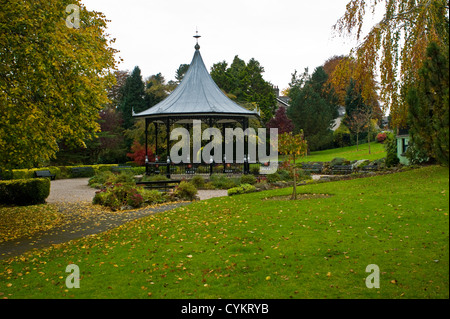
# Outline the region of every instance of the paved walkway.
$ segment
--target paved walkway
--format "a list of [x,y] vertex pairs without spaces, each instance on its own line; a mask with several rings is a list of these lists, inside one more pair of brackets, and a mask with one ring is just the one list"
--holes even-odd
[[[72,179],[56,180],[51,182],[51,189],[49,197],[47,199],[47,203],[58,203],[62,202],[67,203],[73,203],[81,201],[92,201],[96,191],[97,190],[88,186],[88,178],[76,178]],[[215,197],[227,196],[227,190],[199,190],[198,193],[200,200],[203,200]]]
[[[84,178],[77,179],[57,180],[51,182],[51,192],[46,202],[57,206],[60,212],[64,214],[65,216],[63,225],[58,226],[48,231],[36,233],[31,237],[17,239],[0,243],[0,260],[5,259],[22,254],[30,250],[49,247],[52,245],[61,243],[110,230],[123,224],[142,217],[174,209],[181,206],[190,204],[189,202],[183,203],[171,203],[154,207],[149,207],[134,211],[112,212],[106,209],[97,211],[92,211],[92,206],[90,206],[96,190],[89,187],[87,184],[88,179]],[[209,191],[199,191],[199,197],[202,200],[214,197],[227,196],[227,191],[219,190],[213,190]]]

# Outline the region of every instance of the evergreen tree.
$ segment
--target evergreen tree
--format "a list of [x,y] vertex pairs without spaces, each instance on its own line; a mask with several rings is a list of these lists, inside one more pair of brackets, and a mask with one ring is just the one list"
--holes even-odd
[[147,109],[147,106],[145,102],[145,87],[144,83],[142,79],[140,67],[136,66],[129,77],[127,79],[124,86],[122,88],[122,97],[118,106],[118,109],[122,112],[123,120],[123,126],[126,130],[133,126],[134,121],[132,116],[132,112],[138,113],[143,111]]
[[144,110],[149,108],[155,105],[165,99],[169,95],[167,94],[168,88],[168,84],[166,84],[164,76],[159,72],[158,74],[150,76],[147,80],[145,86],[145,96],[144,98],[145,102],[145,106]]
[[[410,143],[416,151],[424,153],[431,159],[435,159],[440,163],[447,166],[449,165],[449,59],[448,48],[441,49],[436,43],[432,42],[427,49],[427,58],[419,72],[419,77],[415,83],[409,89],[407,95],[407,101],[409,105],[408,121],[411,139]],[[415,161],[414,154],[409,153],[410,160]]]
[[214,64],[211,70],[211,75],[216,84],[231,98],[242,104],[256,104],[261,111],[261,118],[265,123],[273,117],[276,109],[276,97],[271,84],[263,79],[264,69],[257,60],[252,58],[247,64],[237,56],[235,56],[232,63],[229,68],[225,61]]
[[311,150],[316,150],[328,147],[334,137],[331,129],[335,119],[338,117],[338,109],[337,98],[334,92],[327,83],[327,75],[322,67],[318,67],[310,77],[307,73],[302,74],[300,79],[293,78],[289,95],[291,99],[291,105],[287,113],[294,123],[294,133],[303,130],[305,137]]
[[188,70],[190,65],[188,64],[180,64],[179,68],[176,71],[175,77],[177,84],[181,83],[182,79],[183,81],[184,76]]

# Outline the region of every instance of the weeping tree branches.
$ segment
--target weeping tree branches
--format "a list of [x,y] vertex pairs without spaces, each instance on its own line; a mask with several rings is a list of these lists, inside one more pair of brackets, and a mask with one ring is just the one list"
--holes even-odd
[[[353,35],[361,43],[351,51],[348,59],[344,59],[336,69],[335,82],[339,81],[339,75],[348,78],[349,75],[362,85],[362,95],[367,100],[373,98],[373,88],[377,85],[373,81],[375,75],[379,75],[379,92],[384,111],[390,109],[394,125],[403,127],[406,123],[408,106],[406,99],[405,88],[418,77],[418,72],[426,58],[426,47],[432,41],[443,47],[449,46],[449,0],[351,0],[347,5],[345,14],[340,18],[334,26],[334,30],[340,35]],[[385,5],[383,17],[378,23],[371,27],[370,31],[363,37],[363,26],[367,18],[366,11],[370,9],[373,15],[379,11],[381,3]]]

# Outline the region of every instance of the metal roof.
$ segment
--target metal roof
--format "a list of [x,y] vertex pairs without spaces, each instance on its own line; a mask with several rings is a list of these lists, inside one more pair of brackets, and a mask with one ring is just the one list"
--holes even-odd
[[260,112],[247,110],[230,99],[223,93],[213,80],[206,68],[200,53],[198,44],[197,43],[195,53],[189,68],[182,81],[176,89],[164,100],[150,108],[137,114],[133,112],[133,117],[153,118],[194,116],[238,117],[258,117]]

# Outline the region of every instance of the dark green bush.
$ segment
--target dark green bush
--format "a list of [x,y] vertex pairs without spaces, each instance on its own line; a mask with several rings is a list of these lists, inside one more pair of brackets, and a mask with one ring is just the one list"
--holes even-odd
[[397,155],[397,140],[393,133],[389,132],[384,142],[385,147],[386,151],[386,167],[393,167],[398,165],[400,161]]
[[255,176],[253,175],[243,175],[240,180],[240,183],[243,184],[248,184],[252,185],[256,184],[257,180]]
[[205,184],[205,179],[204,181],[203,177],[196,175],[198,176],[194,176],[190,181],[190,183],[194,185],[197,189],[202,188],[204,188]]
[[197,188],[192,184],[188,182],[184,181],[182,181],[176,189],[175,192],[176,197],[177,197],[183,200],[194,200],[196,195],[197,195]]
[[210,181],[216,189],[227,189],[238,186],[240,183],[240,179],[238,178],[230,178],[225,175],[218,174],[214,174],[210,177]]
[[162,181],[171,180],[168,178],[164,175],[144,175],[141,180],[142,181]]
[[33,179],[25,179],[4,181],[0,181],[0,204],[25,205],[32,205],[37,204],[44,203],[46,199],[50,193],[50,180],[47,178],[37,178]]
[[118,184],[116,183],[135,185],[134,175],[132,171],[122,171],[119,173],[113,173],[109,171],[98,171],[94,176],[89,179],[88,185],[94,188],[100,188],[107,184]]
[[[278,170],[277,172],[280,178],[280,180],[284,181],[288,181],[293,180],[292,172],[288,170]],[[298,169],[297,171],[299,171]]]
[[273,183],[277,182],[281,180],[281,176],[280,176],[277,171],[276,173],[270,174],[267,175],[267,182],[269,183]]

